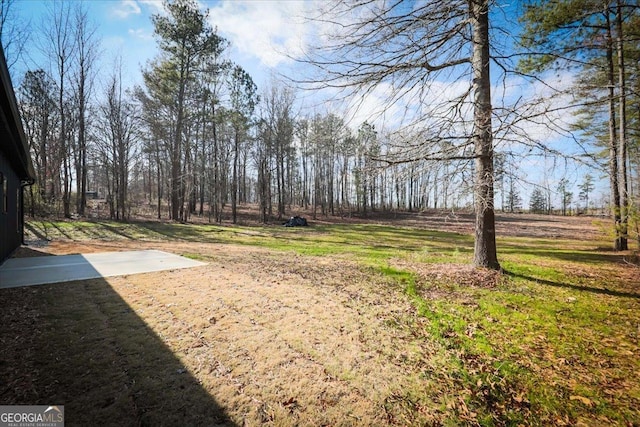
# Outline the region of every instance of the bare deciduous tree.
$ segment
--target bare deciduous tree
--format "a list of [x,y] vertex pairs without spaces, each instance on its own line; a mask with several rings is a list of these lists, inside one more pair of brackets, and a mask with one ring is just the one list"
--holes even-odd
[[16,63],[21,58],[24,53],[30,37],[30,33],[28,24],[16,15],[14,7],[16,0],[0,0],[0,39],[6,58],[7,65],[10,71]]
[[293,149],[294,127],[293,107],[295,98],[292,89],[273,83],[264,91],[262,109],[258,126],[259,132],[254,145],[254,159],[258,173],[258,190],[262,221],[266,222],[270,214],[270,200],[273,193],[271,184],[274,168],[276,184],[275,189],[277,203],[277,216],[279,221],[285,213],[286,205],[291,203],[291,198],[287,189],[292,186],[290,174],[287,166],[289,162],[289,154]]
[[71,99],[69,88],[69,83],[72,63],[76,48],[70,4],[58,2],[51,2],[48,7],[46,18],[47,23],[43,51],[50,59],[50,64],[54,69],[52,73],[57,87],[57,107],[60,118],[57,141],[59,149],[57,155],[61,159],[62,169],[62,199],[64,216],[68,218],[71,214],[71,186],[72,182],[70,153],[72,128],[69,124],[72,118]]
[[[364,96],[383,90],[387,107],[398,102],[414,118],[409,125],[422,128],[417,141],[409,142],[392,157],[384,159],[390,164],[428,160],[447,160],[458,159],[473,160],[475,169],[474,190],[476,220],[474,265],[499,269],[496,249],[493,182],[493,143],[489,39],[489,0],[438,0],[414,4],[400,1],[340,1],[333,2],[313,19],[318,26],[330,26],[333,30],[321,36],[322,44],[313,49],[304,61],[320,70],[320,75],[301,83],[319,83]],[[459,81],[465,82],[466,86],[456,90]]]
[[73,75],[73,83],[75,92],[77,127],[76,143],[74,153],[76,184],[76,208],[79,215],[85,215],[87,184],[87,113],[93,89],[93,83],[95,71],[95,63],[98,53],[98,42],[96,36],[96,27],[90,22],[86,5],[79,3],[74,8],[74,24],[76,51],[75,69]]
[[111,219],[127,219],[129,176],[131,165],[137,146],[138,113],[135,105],[122,86],[121,65],[117,65],[105,90],[105,100],[99,107],[97,146],[99,157],[106,175],[107,201],[109,205]]

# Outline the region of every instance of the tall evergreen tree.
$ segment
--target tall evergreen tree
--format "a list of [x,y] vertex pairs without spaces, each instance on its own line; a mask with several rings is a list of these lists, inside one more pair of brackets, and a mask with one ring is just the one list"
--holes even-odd
[[238,184],[238,170],[239,164],[240,146],[248,137],[247,132],[254,109],[259,100],[257,93],[257,88],[249,74],[237,64],[233,69],[229,78],[229,86],[231,105],[229,112],[231,124],[233,131],[233,145],[232,178],[231,186],[232,220],[235,224],[237,220]]
[[[617,0],[604,2],[593,0],[566,0],[549,2],[537,1],[528,1],[521,21],[525,24],[522,40],[528,56],[520,63],[523,71],[541,73],[550,69],[566,68],[579,71],[581,75],[577,87],[571,89],[572,93],[579,92],[579,98],[585,107],[582,111],[590,117],[582,121],[580,129],[586,137],[594,134],[605,141],[608,149],[608,163],[612,211],[616,234],[614,248],[621,251],[627,248],[628,173],[627,168],[628,145],[627,140],[627,115],[626,110],[628,73],[625,73],[625,52],[631,43],[637,45],[637,39],[632,34],[630,23],[637,21],[640,10],[636,2]],[[604,115],[607,125],[602,127],[599,119]],[[599,128],[607,129],[607,135],[600,135]]]
[[562,178],[558,185],[558,192],[560,193],[561,201],[561,211],[563,216],[567,215],[567,208],[569,208],[572,202],[573,197],[573,193],[568,190],[569,183],[566,178]]
[[583,179],[583,182],[579,186],[580,191],[579,198],[584,201],[585,212],[588,212],[589,208],[589,197],[591,193],[594,189],[593,176],[590,174],[586,174]]
[[149,66],[143,75],[148,97],[162,104],[172,112],[165,117],[170,121],[169,142],[171,179],[170,186],[171,216],[174,220],[184,219],[185,184],[182,161],[184,156],[185,142],[188,127],[186,121],[188,120],[189,88],[197,74],[197,67],[205,57],[215,51],[223,41],[207,22],[207,12],[202,12],[195,0],[168,0],[164,3],[167,15],[157,14],[152,18],[158,43],[161,53]]
[[547,212],[547,202],[546,197],[542,190],[537,186],[533,191],[531,196],[529,205],[529,209],[531,213],[541,214]]
[[43,69],[33,71],[26,71],[19,93],[19,99],[22,117],[37,177],[36,184],[38,192],[33,194],[34,186],[29,187],[31,196],[30,205],[32,216],[35,212],[36,204],[40,205],[36,200],[49,204],[55,196],[55,187],[54,182],[56,171],[56,163],[55,132],[59,118],[56,108],[55,91],[55,83]]

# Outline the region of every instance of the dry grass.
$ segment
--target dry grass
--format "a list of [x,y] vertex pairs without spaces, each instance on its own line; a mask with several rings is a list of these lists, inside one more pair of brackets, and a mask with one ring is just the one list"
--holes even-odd
[[[345,261],[285,256],[258,250],[210,245],[197,248],[197,252],[211,261],[207,266],[192,269],[10,290],[2,295],[12,306],[30,307],[28,316],[20,316],[20,309],[4,313],[2,343],[5,349],[3,377],[21,378],[33,376],[29,384],[9,384],[3,391],[3,402],[16,403],[43,399],[65,405],[70,423],[94,423],[96,415],[131,421],[132,425],[154,425],[193,414],[191,422],[212,417],[237,425],[271,424],[276,425],[386,425],[396,415],[384,402],[403,391],[411,377],[420,373],[405,360],[433,350],[428,342],[415,342],[406,332],[391,326],[393,316],[414,312],[408,299],[384,278]],[[104,249],[104,244],[82,243],[81,250]],[[220,410],[203,411],[209,398]],[[65,254],[70,244],[55,245]],[[33,359],[21,353],[20,348],[27,348]]]

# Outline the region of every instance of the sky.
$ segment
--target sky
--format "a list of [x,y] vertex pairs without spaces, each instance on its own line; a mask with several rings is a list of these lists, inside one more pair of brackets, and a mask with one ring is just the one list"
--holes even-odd
[[[291,58],[301,53],[306,44],[318,36],[317,29],[305,19],[322,0],[198,0],[202,6],[209,9],[209,21],[219,34],[230,41],[229,58],[244,68],[252,77],[260,90],[269,85],[274,75],[295,73],[298,66]],[[161,0],[85,0],[90,19],[95,26],[102,50],[100,67],[102,78],[106,79],[117,58],[121,56],[123,67],[123,82],[129,87],[142,83],[141,70],[158,52],[153,32],[152,14],[164,13]],[[19,78],[28,69],[36,68],[45,63],[36,35],[49,25],[45,18],[49,0],[18,0],[14,4],[16,16],[34,29],[34,36],[31,42],[21,70],[12,70],[12,74],[19,77],[14,83],[19,85]],[[354,129],[365,120],[380,121],[386,126],[395,124],[394,118],[401,114],[402,105],[386,105],[387,116],[381,117],[378,113],[382,108],[387,89],[382,85],[367,96],[356,101],[360,107],[349,114]],[[544,170],[557,166],[549,158],[531,157],[519,164],[524,181],[540,183]],[[527,83],[513,79],[495,87],[494,97],[517,97],[536,90]],[[545,135],[545,127],[529,124],[526,132],[539,133],[542,140],[563,150],[572,149],[571,141],[551,135]],[[519,3],[505,0],[502,12],[497,14],[499,25],[509,26]],[[578,185],[587,170],[574,165],[564,171],[571,181]],[[305,100],[303,95],[300,108],[316,109],[323,108],[322,101],[312,97]],[[455,90],[456,82],[442,82],[443,93]],[[606,183],[600,182],[595,194],[606,192]],[[532,188],[523,188],[525,207]],[[558,76],[559,81],[566,83],[571,80],[566,76]],[[551,174],[550,179],[556,182],[560,178]],[[333,103],[331,108],[348,108],[343,105],[335,107]],[[578,190],[574,191],[574,200],[577,200]],[[589,171],[597,178],[597,172]]]
[[[283,75],[294,75],[300,65],[291,58],[297,56],[311,37],[315,27],[308,22],[308,12],[325,0],[197,0],[202,9],[209,9],[208,21],[230,44],[226,53],[230,60],[244,68],[252,77],[258,88],[259,92]],[[96,28],[102,51],[99,77],[105,82],[117,59],[121,58],[123,66],[123,80],[127,88],[142,84],[142,69],[146,68],[146,64],[158,54],[158,50],[152,20],[152,15],[164,13],[162,0],[84,0],[90,19]],[[52,0],[16,0],[14,13],[31,27],[39,28],[35,31],[24,59],[12,72],[17,87],[25,71],[41,67],[47,62],[37,39],[39,33],[50,24],[46,23],[47,10]],[[328,95],[321,99],[309,93],[298,92],[300,108],[326,110]],[[353,114],[353,123],[361,123],[367,119],[371,110],[379,107],[377,102],[369,102],[369,111],[364,108]],[[72,3],[79,0],[66,0]]]
[[[259,85],[268,80],[270,72],[291,62],[287,55],[300,46],[300,41],[305,39],[305,26],[301,18],[308,2],[294,0],[286,1],[255,0],[246,2],[238,1],[208,1],[200,1],[202,6],[209,9],[209,22],[218,29],[219,34],[231,41],[230,58],[249,72]],[[103,52],[102,59],[105,66],[114,61],[115,56],[120,55],[131,83],[141,83],[140,71],[150,59],[156,55],[157,51],[151,18],[153,14],[164,13],[161,1],[151,0],[85,0],[90,18],[96,26]],[[48,24],[45,19],[48,0],[18,0],[14,6],[21,19],[28,21],[31,27],[44,27]],[[32,63],[38,63],[38,53],[34,48]]]

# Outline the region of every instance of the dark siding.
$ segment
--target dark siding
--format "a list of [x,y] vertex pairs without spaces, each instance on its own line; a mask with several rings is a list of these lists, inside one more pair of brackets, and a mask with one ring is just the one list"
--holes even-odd
[[20,201],[16,198],[21,194],[20,181],[2,152],[0,152],[0,172],[4,178],[8,181],[6,198],[8,202],[7,211],[5,214],[3,203],[4,200],[3,187],[0,182],[0,263],[12,253],[15,249],[21,245],[22,238],[20,230],[22,218],[18,211],[20,206]]
[[2,176],[2,183],[0,183],[0,263],[14,251],[22,243],[23,217],[22,213],[23,201],[23,184],[28,185],[33,183],[35,176],[27,142],[22,125],[13,87],[5,60],[4,53],[0,45],[0,172]]

